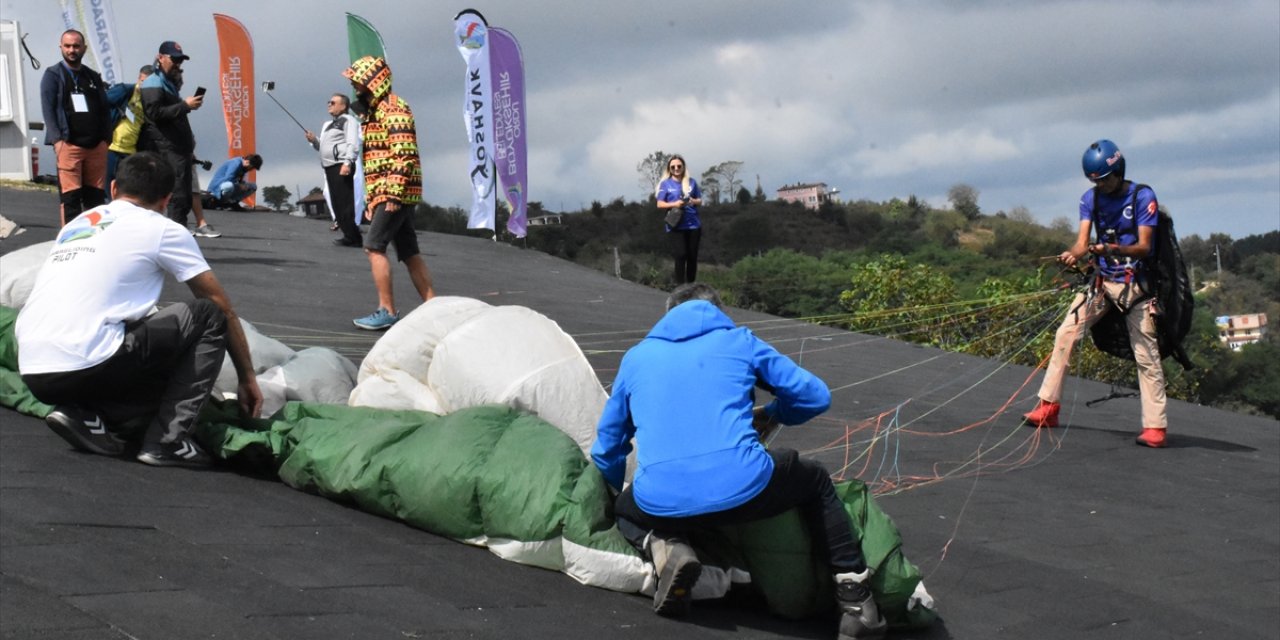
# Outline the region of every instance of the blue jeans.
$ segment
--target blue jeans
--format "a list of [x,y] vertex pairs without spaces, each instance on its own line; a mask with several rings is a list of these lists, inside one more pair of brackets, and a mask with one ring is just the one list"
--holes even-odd
[[227,204],[235,204],[256,192],[256,184],[248,182],[234,182],[227,181],[213,186],[212,192],[217,199]]

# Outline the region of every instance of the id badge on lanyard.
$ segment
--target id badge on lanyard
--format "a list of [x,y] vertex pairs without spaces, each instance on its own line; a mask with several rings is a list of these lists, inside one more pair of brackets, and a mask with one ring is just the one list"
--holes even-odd
[[[62,62],[63,69],[69,77],[73,86],[70,95],[73,111],[76,113],[88,113],[89,111],[87,100],[85,95],[82,91],[80,85],[80,79],[76,74],[66,67],[66,63]],[[94,89],[93,83],[90,81],[90,88]]]

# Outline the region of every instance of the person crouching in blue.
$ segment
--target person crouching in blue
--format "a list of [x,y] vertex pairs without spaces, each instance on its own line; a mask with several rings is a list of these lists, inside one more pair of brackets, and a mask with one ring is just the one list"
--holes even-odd
[[260,170],[263,164],[262,156],[255,154],[247,154],[241,157],[230,158],[219,166],[210,180],[209,185],[209,191],[220,207],[236,210],[243,210],[239,203],[256,192],[257,185],[245,179],[248,172]]
[[[591,457],[613,490],[621,490],[614,506],[620,532],[652,562],[658,579],[653,608],[661,616],[679,616],[688,613],[691,591],[701,573],[701,564],[685,536],[696,530],[766,519],[798,507],[810,523],[817,549],[825,549],[843,614],[839,631],[840,639],[880,637],[886,629],[866,582],[869,575],[860,544],[826,470],[817,462],[801,459],[796,451],[784,449],[766,450],[759,437],[782,424],[801,424],[827,411],[831,398],[826,384],[725,315],[717,292],[707,284],[695,283],[679,286],[667,299],[667,313],[640,343],[626,353],[599,423]],[[626,461],[635,439],[638,465],[632,484],[623,489]],[[771,392],[776,399],[762,408],[753,409],[756,385]]]

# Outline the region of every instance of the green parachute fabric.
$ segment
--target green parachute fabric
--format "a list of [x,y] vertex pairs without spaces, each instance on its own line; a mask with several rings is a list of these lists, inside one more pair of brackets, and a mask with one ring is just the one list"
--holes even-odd
[[[506,559],[566,572],[583,583],[623,591],[640,591],[635,566],[643,561],[619,533],[611,515],[611,499],[601,475],[569,436],[533,415],[503,406],[478,406],[442,416],[414,410],[393,410],[290,402],[273,420],[259,420],[243,429],[231,412],[203,423],[198,437],[212,453],[243,469],[260,472],[273,468],[284,483],[436,534],[487,547]],[[834,598],[829,574],[809,548],[809,537],[797,511],[768,520],[723,529],[692,540],[708,565],[745,569],[774,613],[788,617],[803,617],[831,610]],[[891,626],[916,627],[930,624],[937,615],[925,606],[906,607],[920,582],[920,572],[901,555],[899,534],[889,517],[875,505],[861,481],[840,482],[837,490],[862,538],[864,554],[875,571],[871,585]]]
[[[612,517],[611,498],[601,475],[572,438],[534,415],[503,406],[473,407],[442,416],[420,411],[290,402],[270,419],[241,419],[233,403],[210,401],[201,415],[197,436],[210,452],[233,468],[249,473],[275,475],[287,484],[443,536],[486,547],[505,559],[564,572],[582,583],[627,592],[642,592],[649,571],[635,550],[621,536]],[[745,570],[772,613],[796,619],[832,610],[832,584],[826,569],[809,548],[809,536],[797,511],[774,518],[708,533],[693,540],[706,566]],[[883,615],[894,628],[927,626],[937,618],[928,604],[908,604],[922,589],[919,571],[901,555],[899,532],[859,481],[839,482],[837,489],[862,540],[863,553],[874,572],[870,583]],[[16,310],[0,306],[0,405],[40,418],[52,408],[36,400],[17,373]]]
[[0,404],[24,414],[42,418],[51,411],[52,407],[37,400],[21,379],[19,374],[17,344],[14,332],[18,311],[6,306],[0,306]]

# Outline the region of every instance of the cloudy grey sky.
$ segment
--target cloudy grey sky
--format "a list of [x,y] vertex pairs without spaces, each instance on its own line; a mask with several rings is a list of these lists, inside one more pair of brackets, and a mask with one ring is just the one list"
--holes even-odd
[[[695,174],[723,160],[741,160],[749,189],[758,177],[770,197],[784,183],[822,181],[839,188],[844,198],[882,200],[914,194],[940,207],[951,184],[974,185],[987,214],[1024,205],[1041,223],[1076,214],[1079,196],[1088,186],[1080,171],[1080,155],[1092,140],[1111,137],[1127,155],[1129,178],[1152,184],[1184,234],[1222,232],[1238,237],[1280,229],[1280,3],[1270,0],[1104,2],[1043,0],[749,2],[741,0],[615,2],[498,0],[472,6],[519,38],[526,60],[531,197],[552,210],[574,210],[620,196],[640,199],[635,165],[652,150],[683,153]],[[255,42],[257,79],[277,81],[276,96],[311,129],[320,126],[328,94],[346,89],[346,10],[364,16],[384,35],[396,91],[408,100],[417,118],[428,202],[446,206],[470,203],[461,104],[464,64],[452,41],[452,16],[467,4],[371,2],[224,0],[159,3],[113,0],[126,69],[149,62],[162,39],[177,39],[188,53],[187,91],[200,84],[211,88],[205,107],[192,115],[203,158],[221,159],[227,146],[217,87],[215,11],[244,22]],[[273,103],[258,94],[258,148],[267,161],[258,182],[310,189],[323,181],[317,160],[297,128]],[[0,0],[3,18],[18,20],[36,57],[46,66],[57,62],[61,17],[56,0]],[[28,106],[38,120],[38,73],[27,68]]]

